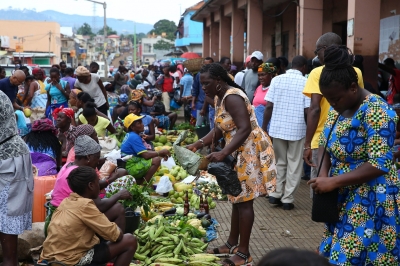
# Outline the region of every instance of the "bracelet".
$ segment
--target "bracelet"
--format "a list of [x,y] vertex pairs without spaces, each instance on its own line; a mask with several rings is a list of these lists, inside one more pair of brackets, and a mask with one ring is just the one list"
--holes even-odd
[[203,139],[199,139],[200,143],[201,141],[202,147],[203,149],[204,146],[204,140]]
[[305,150],[312,149],[310,148],[312,147],[307,147],[302,150]]

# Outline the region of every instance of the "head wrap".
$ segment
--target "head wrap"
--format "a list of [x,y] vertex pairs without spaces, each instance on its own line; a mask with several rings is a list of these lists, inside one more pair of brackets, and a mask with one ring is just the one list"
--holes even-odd
[[76,70],[76,75],[79,76],[90,76],[90,72],[89,71],[86,67],[82,66],[79,66]]
[[72,120],[72,119],[76,119],[74,117],[74,113],[73,109],[69,108],[63,108],[63,106],[60,107],[55,109],[52,114],[54,119],[57,119],[58,113],[63,113]]
[[265,72],[269,74],[272,74],[277,72],[277,67],[272,63],[264,63],[260,65],[258,69],[258,72]]
[[236,71],[237,70],[237,66],[235,65],[231,65],[230,71],[231,70],[232,71]]
[[67,143],[66,148],[68,152],[72,147],[74,144],[77,137],[85,135],[90,136],[96,132],[93,126],[92,126],[88,124],[84,124],[76,127],[73,127],[69,130],[68,131],[66,135],[66,136]]
[[124,103],[128,101],[128,96],[125,94],[121,94],[119,97],[120,102]]
[[92,155],[97,153],[101,151],[101,146],[94,140],[90,137],[86,135],[82,135],[84,136],[79,136],[75,141],[74,150],[75,148],[75,155],[78,156],[83,156]]
[[36,75],[40,73],[42,73],[43,75],[42,69],[37,67],[32,70],[32,75]]
[[246,57],[245,64],[246,64],[251,61],[251,55],[250,55]]
[[131,96],[131,100],[136,101],[140,103],[142,102],[142,99],[145,95],[144,91],[141,89],[134,89],[136,90],[132,90]]
[[56,134],[57,131],[53,124],[51,120],[47,118],[43,119],[42,119],[34,121],[33,125],[32,126],[32,131],[52,131],[53,134]]

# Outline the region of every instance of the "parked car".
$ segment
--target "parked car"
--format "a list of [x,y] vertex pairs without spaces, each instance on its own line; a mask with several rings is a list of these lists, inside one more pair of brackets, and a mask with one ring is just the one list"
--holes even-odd
[[126,58],[127,61],[132,61],[133,59],[133,57],[131,56],[129,56],[127,57]]

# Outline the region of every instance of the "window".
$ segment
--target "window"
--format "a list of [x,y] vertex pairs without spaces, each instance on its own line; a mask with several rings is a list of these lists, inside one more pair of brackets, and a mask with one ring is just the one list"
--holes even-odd
[[33,64],[44,65],[50,65],[51,63],[50,64],[50,59],[48,58],[32,58],[32,62]]
[[288,58],[289,48],[289,36],[288,32],[282,34],[281,52],[281,56],[283,56],[287,58]]

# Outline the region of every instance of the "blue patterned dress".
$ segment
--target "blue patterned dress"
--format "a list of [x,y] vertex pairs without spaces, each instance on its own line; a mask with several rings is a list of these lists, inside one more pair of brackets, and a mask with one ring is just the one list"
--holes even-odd
[[[399,190],[400,184],[395,167],[392,161],[392,148],[395,140],[397,117],[395,112],[378,96],[372,94],[367,96],[353,117],[349,118],[339,117],[328,143],[327,151],[330,155],[332,166],[330,176],[337,176],[352,171],[367,162],[386,173],[366,183],[339,188],[339,198],[338,207],[340,211],[340,221],[336,223],[326,224],[323,238],[319,250],[321,254],[329,259],[330,263],[337,265],[400,265],[400,222],[399,211],[400,199]],[[330,130],[338,113],[332,109],[328,115],[325,127],[320,137],[320,145],[324,145]]]

